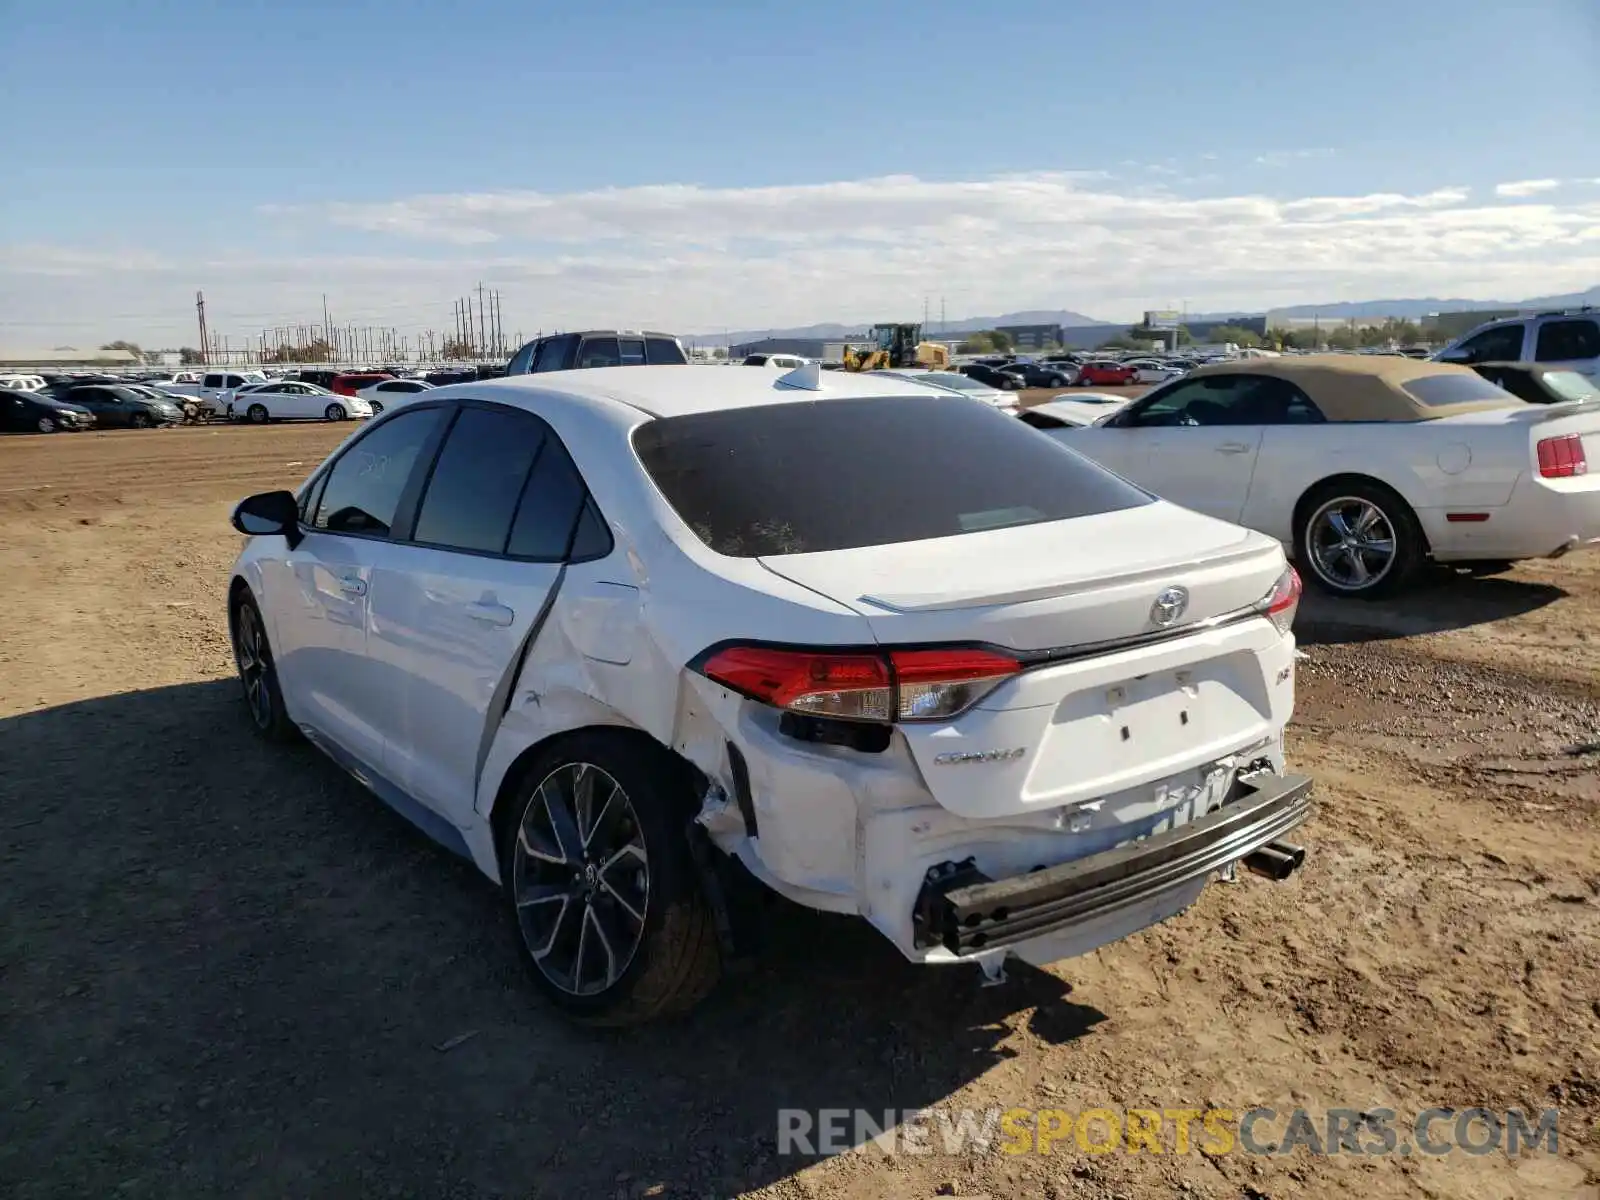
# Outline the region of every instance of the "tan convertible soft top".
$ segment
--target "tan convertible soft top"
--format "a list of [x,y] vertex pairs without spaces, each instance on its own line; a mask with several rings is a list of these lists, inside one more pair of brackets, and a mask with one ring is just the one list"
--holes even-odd
[[1524,402],[1506,393],[1504,399],[1492,399],[1440,406],[1423,404],[1404,390],[1405,383],[1432,376],[1462,375],[1480,379],[1470,367],[1384,355],[1325,354],[1235,360],[1198,367],[1185,378],[1197,379],[1212,375],[1259,375],[1289,380],[1307,393],[1329,421],[1417,421],[1464,413],[1525,406]]

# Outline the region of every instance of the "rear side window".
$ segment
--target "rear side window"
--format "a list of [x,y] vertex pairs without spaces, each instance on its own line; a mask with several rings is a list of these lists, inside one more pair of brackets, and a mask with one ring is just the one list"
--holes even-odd
[[739,558],[885,545],[1065,519],[1140,506],[1153,501],[1151,496],[1011,417],[959,396],[926,396],[828,400],[755,406],[654,420],[635,429],[632,443],[645,469],[683,521],[714,551]]
[[413,536],[415,541],[464,550],[498,554],[505,551],[518,501],[545,436],[539,422],[517,414],[486,409],[465,408],[451,428],[426,487]]
[[1543,362],[1556,362],[1600,358],[1600,326],[1592,319],[1549,320],[1539,328],[1536,351],[1537,360]]
[[330,532],[388,536],[403,493],[418,458],[428,444],[445,410],[436,407],[409,411],[375,427],[347,448],[332,468],[317,505],[314,527]]
[[574,540],[574,531],[590,500],[586,486],[571,458],[556,437],[549,435],[527,482],[510,536],[508,551],[512,556],[547,561],[558,561],[566,557]]
[[681,348],[675,340],[669,338],[647,337],[646,342],[646,361],[650,364],[686,364],[687,360]]
[[216,388],[224,386],[222,375],[209,374],[203,377],[202,386],[209,388]]
[[1455,405],[1495,401],[1516,404],[1518,399],[1492,381],[1473,374],[1441,374],[1418,377],[1403,384],[1402,389],[1420,403],[1429,407],[1446,407]]

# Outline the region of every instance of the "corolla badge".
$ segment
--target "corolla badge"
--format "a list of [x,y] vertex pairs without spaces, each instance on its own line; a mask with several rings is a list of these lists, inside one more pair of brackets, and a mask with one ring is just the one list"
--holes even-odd
[[1002,762],[1017,760],[1027,753],[1024,747],[967,752],[950,752],[936,755],[933,762],[937,765],[949,765]]
[[1186,610],[1189,600],[1189,594],[1186,588],[1179,586],[1171,586],[1159,593],[1152,606],[1149,619],[1158,627],[1169,627],[1180,619]]

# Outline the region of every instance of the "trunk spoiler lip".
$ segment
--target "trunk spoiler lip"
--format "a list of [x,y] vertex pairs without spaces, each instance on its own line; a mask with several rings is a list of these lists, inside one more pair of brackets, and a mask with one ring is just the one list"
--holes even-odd
[[[862,594],[845,603],[853,608],[865,604],[884,612],[899,614],[945,612],[1024,603],[1081,594],[1096,590],[1108,582],[1100,577],[1037,584],[1000,592],[987,592],[977,589],[962,592]],[[1276,540],[1261,535],[1241,539],[1237,545],[1220,551],[1208,551],[1204,556],[1138,568],[1113,580],[1117,586],[1168,581],[1173,575],[1243,562],[1282,550]],[[764,559],[758,559],[767,570],[838,602],[839,598],[782,571],[777,565]]]

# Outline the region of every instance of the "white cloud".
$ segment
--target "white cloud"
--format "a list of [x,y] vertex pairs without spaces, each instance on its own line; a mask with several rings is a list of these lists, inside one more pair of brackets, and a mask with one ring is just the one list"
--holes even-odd
[[1561,181],[1556,179],[1535,179],[1500,183],[1494,189],[1496,195],[1503,198],[1521,198],[1535,195],[1561,187]]
[[259,250],[166,255],[79,246],[0,246],[0,321],[30,343],[90,336],[181,341],[192,325],[194,289],[206,289],[210,326],[243,335],[276,324],[319,321],[324,291],[338,320],[379,323],[405,330],[450,328],[452,299],[480,281],[498,289],[511,331],[616,322],[697,331],[921,316],[925,298],[954,317],[1063,306],[1114,320],[1182,299],[1192,310],[1267,307],[1294,302],[1432,294],[1514,298],[1592,286],[1600,277],[1600,200],[1504,204],[1453,186],[1419,192],[1278,198],[1252,194],[1194,197],[1157,189],[1130,189],[1096,173],[1044,173],[971,180],[929,180],[906,176],[759,188],[668,184],[567,193],[513,191],[405,196],[382,202],[270,208],[234,245],[332,245],[360,252],[281,255]]

